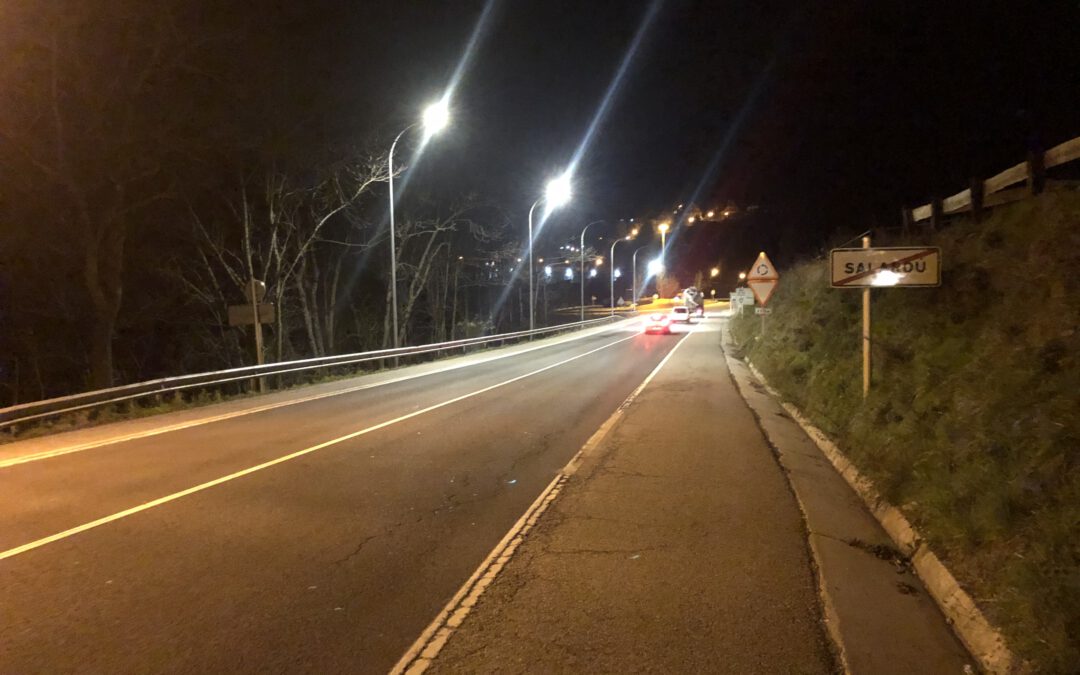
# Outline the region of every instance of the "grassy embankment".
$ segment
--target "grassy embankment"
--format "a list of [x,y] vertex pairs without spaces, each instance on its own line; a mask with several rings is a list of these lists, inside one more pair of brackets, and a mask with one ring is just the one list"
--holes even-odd
[[943,283],[939,289],[879,289],[873,292],[873,388],[865,403],[861,396],[861,292],[829,288],[827,261],[817,260],[783,271],[764,339],[759,336],[759,318],[749,315],[734,322],[733,331],[741,350],[782,393],[834,439],[887,498],[905,511],[992,621],[1003,630],[1012,648],[1041,672],[1080,672],[1080,324],[1080,194],[1057,192],[995,209],[984,223],[958,222],[933,237],[910,242],[874,241],[875,245],[932,244],[943,248]]

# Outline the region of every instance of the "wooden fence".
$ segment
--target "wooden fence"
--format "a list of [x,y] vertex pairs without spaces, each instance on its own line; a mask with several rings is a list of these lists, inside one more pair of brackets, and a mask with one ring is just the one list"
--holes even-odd
[[1046,170],[1075,160],[1080,159],[1080,136],[1058,145],[1043,153],[1031,153],[1027,160],[1009,168],[985,180],[973,180],[969,188],[950,196],[910,209],[903,209],[904,226],[927,219],[936,230],[943,216],[969,211],[978,220],[986,208],[1022,199],[1027,196],[1041,192],[1046,185]]

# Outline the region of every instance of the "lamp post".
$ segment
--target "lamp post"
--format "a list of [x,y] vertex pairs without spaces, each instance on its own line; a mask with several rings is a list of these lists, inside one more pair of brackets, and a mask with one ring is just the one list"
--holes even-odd
[[580,321],[584,322],[585,275],[585,246],[584,241],[586,232],[591,225],[606,222],[602,220],[589,222],[581,231],[579,252],[580,256],[580,272],[581,276],[580,285]]
[[529,211],[528,218],[528,247],[529,269],[529,327],[530,331],[535,329],[534,305],[534,277],[533,266],[534,262],[533,247],[533,216],[535,208],[542,202],[546,202],[546,206],[548,211],[563,205],[570,200],[572,194],[569,173],[567,172],[552,180],[546,186],[545,194],[534,202]]
[[636,249],[633,254],[632,259],[632,277],[633,301],[636,307],[637,301],[637,290],[636,281],[637,277],[636,268],[636,257],[638,252],[644,248],[648,248],[651,244],[646,244]]
[[392,346],[395,348],[399,347],[398,314],[396,267],[395,203],[394,192],[394,180],[393,157],[396,146],[405,133],[419,125],[423,124],[426,140],[442,129],[449,123],[448,101],[445,97],[429,105],[424,111],[422,121],[411,124],[401,131],[395,138],[391,146],[388,158],[389,212],[391,272],[391,289],[392,329],[393,333]]
[[610,271],[610,295],[611,313],[613,316],[615,311],[614,288],[615,271],[616,269],[614,255],[614,251],[617,244],[623,241],[630,241],[637,235],[637,229],[633,229],[630,234],[622,238],[619,238],[614,241],[609,252]]
[[666,235],[671,225],[667,222],[663,222],[658,225],[658,231],[660,232],[662,240],[661,251],[661,257],[666,250]]

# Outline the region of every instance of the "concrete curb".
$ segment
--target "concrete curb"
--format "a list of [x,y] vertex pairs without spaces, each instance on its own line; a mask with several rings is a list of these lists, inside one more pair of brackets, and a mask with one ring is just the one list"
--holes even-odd
[[1002,635],[987,619],[945,565],[929,548],[922,537],[900,510],[883,499],[874,486],[827,436],[807,419],[795,406],[785,401],[753,364],[746,360],[746,364],[752,373],[825,455],[836,470],[859,496],[873,515],[904,555],[909,557],[915,570],[959,638],[985,672],[1003,675],[1026,672],[1025,664],[1010,651]]

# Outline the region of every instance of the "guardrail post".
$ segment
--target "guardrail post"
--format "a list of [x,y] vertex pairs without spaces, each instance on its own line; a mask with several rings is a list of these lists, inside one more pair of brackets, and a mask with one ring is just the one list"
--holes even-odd
[[1029,152],[1027,160],[1027,167],[1028,171],[1027,184],[1030,195],[1036,195],[1042,192],[1045,186],[1045,172],[1044,153],[1040,150]]
[[984,213],[984,204],[985,190],[984,181],[979,178],[973,178],[970,182],[971,208],[972,218],[975,223],[981,223]]

